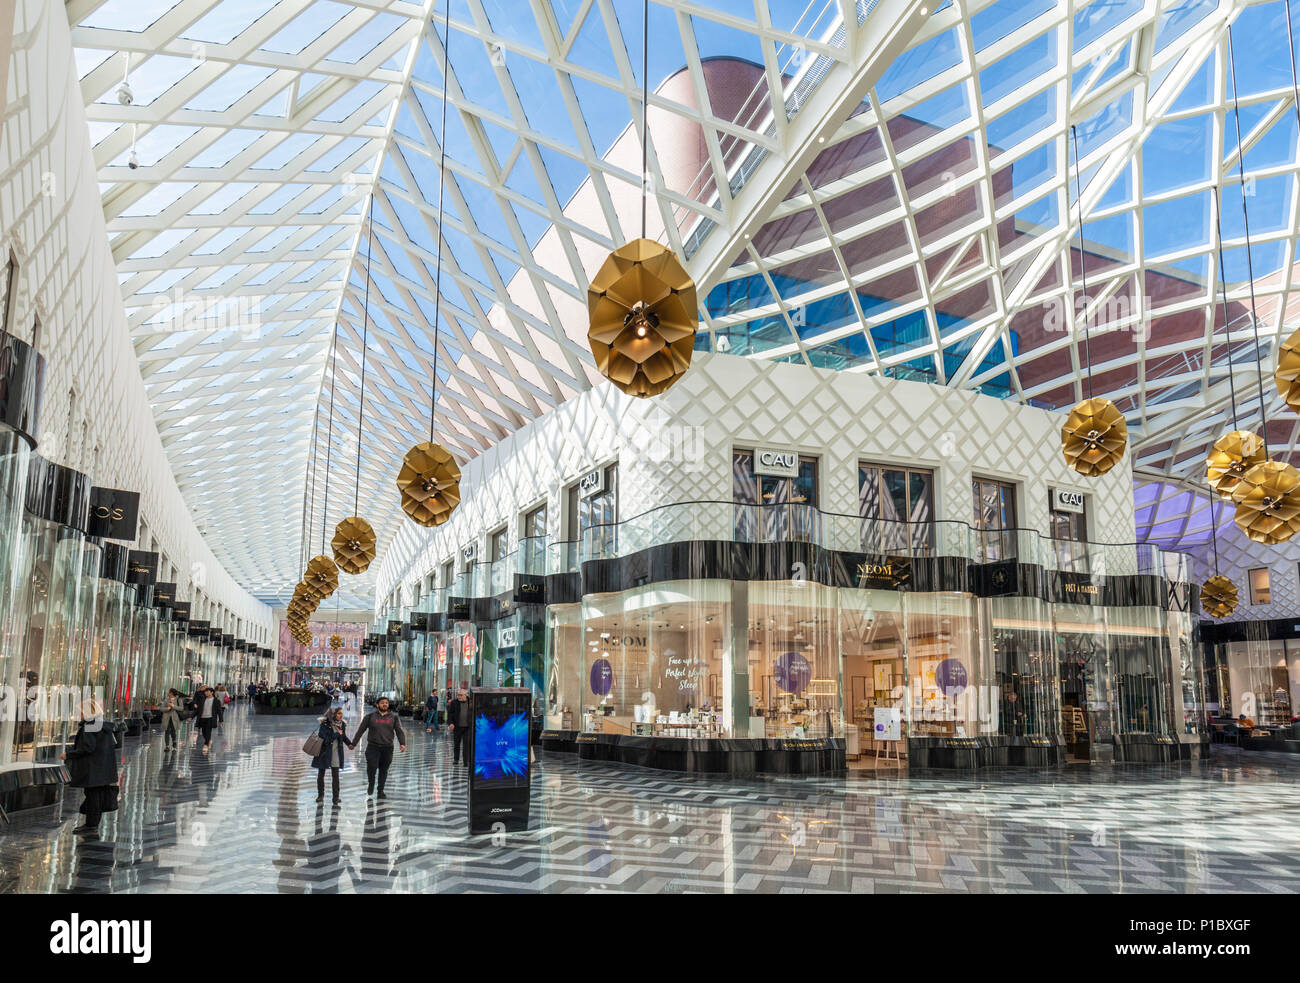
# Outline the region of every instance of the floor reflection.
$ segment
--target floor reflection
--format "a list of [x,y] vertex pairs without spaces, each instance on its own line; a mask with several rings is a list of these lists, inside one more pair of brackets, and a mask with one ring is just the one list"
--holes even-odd
[[366,799],[364,774],[352,759],[342,776],[342,806],[315,802],[315,775],[300,747],[311,718],[257,717],[233,709],[206,757],[187,742],[176,752],[163,752],[161,738],[127,743],[119,812],[106,818],[100,840],[78,841],[72,834],[80,792],[72,790],[52,809],[18,815],[0,834],[0,892],[216,892],[345,893],[506,891],[717,892],[1174,892],[1295,891],[1300,848],[1287,817],[1300,805],[1300,761],[1226,750],[1205,765],[1139,766],[1051,773],[728,781],[581,762],[568,755],[541,755],[535,768],[532,825],[527,833],[470,838],[465,832],[466,770],[451,766],[448,736],[411,729],[409,753],[397,755],[384,802]]

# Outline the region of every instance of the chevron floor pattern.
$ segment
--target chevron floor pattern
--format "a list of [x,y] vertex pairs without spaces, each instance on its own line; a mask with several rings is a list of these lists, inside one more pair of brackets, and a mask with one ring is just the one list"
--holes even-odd
[[718,780],[579,761],[570,755],[541,754],[534,772],[531,830],[498,841],[465,833],[466,777],[450,764],[450,739],[411,728],[409,752],[396,758],[385,802],[367,801],[364,775],[348,765],[339,810],[315,803],[315,775],[300,748],[313,718],[257,717],[235,707],[207,757],[190,747],[165,755],[159,738],[127,741],[119,813],[106,817],[101,839],[79,842],[72,834],[81,792],[68,789],[59,806],[18,814],[0,833],[0,893],[124,892],[417,893],[448,892],[1294,892],[1300,884],[1300,843],[1292,819],[1300,805],[1300,764],[1280,756],[1224,752],[1205,765],[1119,767],[1109,771],[896,778]]

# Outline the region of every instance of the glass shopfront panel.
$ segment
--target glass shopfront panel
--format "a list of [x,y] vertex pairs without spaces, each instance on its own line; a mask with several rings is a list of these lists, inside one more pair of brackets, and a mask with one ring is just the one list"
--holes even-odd
[[1300,642],[1257,638],[1225,644],[1224,649],[1226,658],[1228,693],[1223,702],[1221,713],[1235,717],[1243,714],[1259,728],[1287,726],[1294,715],[1295,699],[1289,668],[1290,662],[1300,656]]
[[991,705],[991,694],[996,692],[996,676],[991,653],[976,644],[977,622],[974,597],[956,593],[908,593],[903,595],[909,694],[905,719],[910,737],[974,737],[997,732],[996,712]]
[[28,516],[23,520],[29,564],[26,572],[25,635],[22,645],[22,667],[19,674],[23,709],[13,735],[14,760],[51,764],[59,760],[67,735],[75,725],[81,697],[88,680],[95,611],[95,587],[98,582],[100,550],[76,530],[61,524]]
[[1035,738],[1054,739],[1060,735],[1062,718],[1057,657],[1050,605],[1038,598],[998,597],[980,600],[981,644],[986,647],[995,673],[996,728],[984,731],[1015,738]]
[[121,691],[117,685],[124,664],[128,663],[130,648],[129,638],[131,629],[135,592],[133,588],[120,581],[107,577],[97,579],[95,624],[90,654],[89,686],[103,693],[106,718],[120,722],[126,718],[121,700]]
[[[842,686],[846,744],[851,756],[872,754],[882,756],[893,753],[886,741],[877,739],[875,725],[877,713],[896,709],[901,717],[907,701],[906,635],[903,618],[903,594],[896,591],[848,588],[839,590],[840,642],[844,658]],[[900,750],[901,741],[893,742],[895,751]]]
[[730,737],[733,725],[727,697],[730,685],[729,664],[730,590],[726,582],[667,582],[616,594],[590,596],[583,601],[582,674],[577,683],[582,693],[582,715],[579,727],[582,731],[672,737]]
[[831,737],[842,735],[840,622],[837,590],[810,582],[749,583],[748,588],[748,669],[751,715],[748,736],[774,738]]
[[581,677],[585,663],[584,629],[581,603],[548,606],[546,615],[544,718],[546,728],[558,730],[576,730],[584,701]]
[[19,711],[25,704],[23,644],[25,631],[25,596],[29,561],[25,554],[29,544],[24,532],[25,498],[31,453],[29,444],[13,430],[0,426],[0,688],[0,694],[13,694],[11,705],[5,706],[0,696],[0,768],[9,763],[14,752]]

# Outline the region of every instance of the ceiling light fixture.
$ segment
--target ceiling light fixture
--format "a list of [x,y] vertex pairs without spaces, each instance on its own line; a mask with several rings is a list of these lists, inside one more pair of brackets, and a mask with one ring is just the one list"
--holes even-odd
[[1063,452],[1067,463],[1072,469],[1088,477],[1097,477],[1110,471],[1124,457],[1128,438],[1126,421],[1116,406],[1107,397],[1094,397],[1093,372],[1090,348],[1089,307],[1086,274],[1086,258],[1077,130],[1072,124],[1070,132],[1073,146],[1077,205],[1078,205],[1080,269],[1083,305],[1085,357],[1088,371],[1088,398],[1078,403],[1071,411],[1061,431]]
[[1229,65],[1233,89],[1233,109],[1237,140],[1237,160],[1240,185],[1250,299],[1250,316],[1255,338],[1260,410],[1260,432],[1265,460],[1246,471],[1233,489],[1232,498],[1237,507],[1234,518],[1238,526],[1252,541],[1272,545],[1288,541],[1300,530],[1300,471],[1288,463],[1269,459],[1267,432],[1268,422],[1265,403],[1262,367],[1259,357],[1260,346],[1259,327],[1253,281],[1253,264],[1246,197],[1242,139],[1232,29],[1228,26]]
[[643,398],[664,393],[689,369],[698,328],[698,301],[694,282],[672,250],[647,238],[648,184],[648,0],[643,0],[641,135],[642,166],[641,236],[611,252],[592,279],[588,293],[589,328],[588,340],[597,370],[625,394]]
[[443,59],[443,94],[440,138],[439,197],[437,219],[438,233],[436,249],[433,371],[431,381],[429,439],[414,446],[406,453],[397,477],[397,484],[403,509],[411,520],[424,527],[434,527],[445,523],[459,504],[461,472],[451,452],[435,440],[436,404],[439,384],[440,312],[444,209],[447,176],[446,159],[447,86],[452,70],[450,64],[450,2],[444,16]]
[[[360,574],[367,569],[377,553],[377,537],[371,524],[359,515],[359,485],[361,471],[366,367],[368,344],[368,301],[374,240],[373,235],[373,222],[374,190],[372,189],[368,211],[368,229],[365,290],[363,304],[363,325],[357,432],[357,457],[355,477],[353,514],[341,520],[336,526],[331,545],[335,560],[343,571],[352,575]],[[332,356],[331,381],[331,445],[334,384],[336,369],[338,324],[336,320],[334,352]]]

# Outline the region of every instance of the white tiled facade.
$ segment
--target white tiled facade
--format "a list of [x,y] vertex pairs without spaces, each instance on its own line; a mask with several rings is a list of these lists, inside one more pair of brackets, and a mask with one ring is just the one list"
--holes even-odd
[[[512,550],[519,539],[523,511],[547,501],[553,538],[571,538],[570,531],[556,528],[564,512],[564,491],[583,471],[618,460],[619,520],[627,520],[663,505],[694,501],[731,502],[733,448],[779,447],[819,457],[819,505],[823,512],[858,515],[858,461],[903,464],[935,470],[936,519],[969,522],[973,519],[972,475],[1016,483],[1020,526],[1047,532],[1050,487],[1086,493],[1090,540],[1107,543],[1133,543],[1135,536],[1131,475],[1126,459],[1103,477],[1088,480],[1067,468],[1060,449],[1062,415],[961,390],[732,356],[696,354],[690,371],[667,393],[649,400],[636,400],[605,384],[579,396],[507,438],[464,468],[461,506],[446,525],[429,531],[408,522],[380,558],[378,597],[386,600],[400,584],[408,604],[415,584],[472,541],[484,556],[487,532],[508,525]],[[731,509],[718,507],[695,521],[692,538],[710,538],[709,522],[717,525],[714,535],[730,539]],[[661,539],[671,522],[659,521],[655,532]]]

